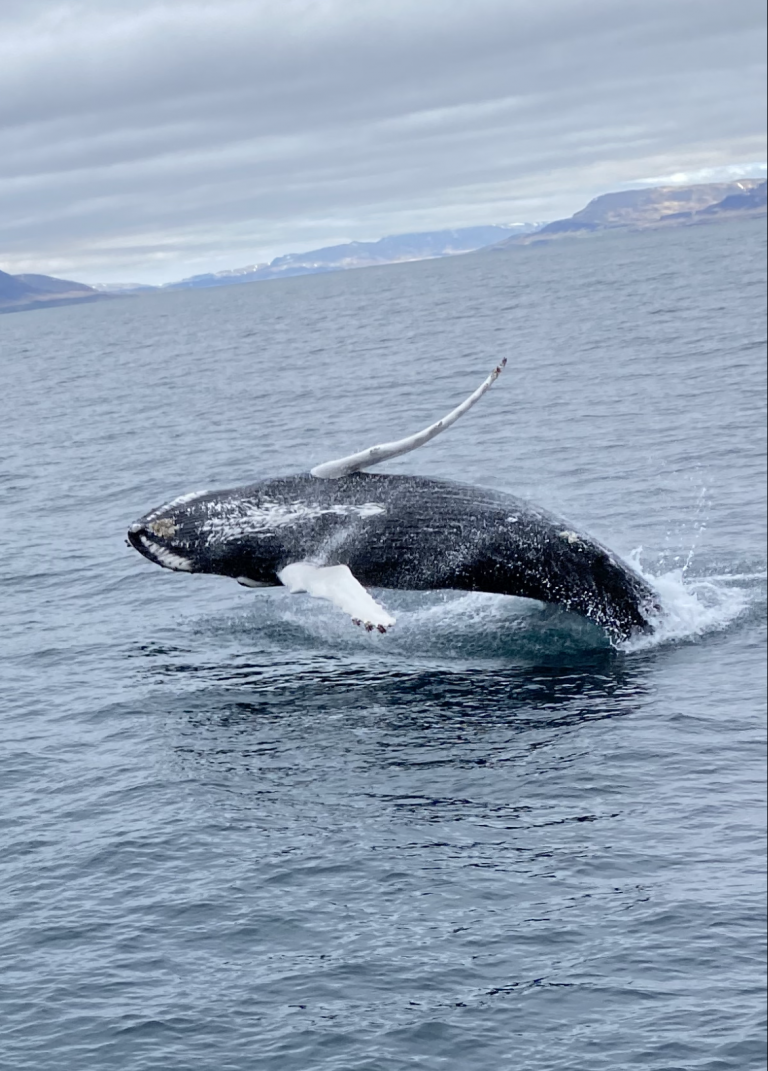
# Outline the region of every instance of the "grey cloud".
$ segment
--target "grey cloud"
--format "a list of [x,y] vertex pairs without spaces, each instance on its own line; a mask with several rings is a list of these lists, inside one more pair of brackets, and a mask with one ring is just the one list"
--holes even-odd
[[764,157],[764,63],[759,32],[763,5],[684,0],[608,2],[477,0],[473,3],[344,0],[267,2],[14,4],[7,0],[0,29],[0,101],[5,114],[0,143],[0,197],[5,245],[0,254],[5,269],[86,271],[93,278],[149,269],[165,277],[238,263],[241,249],[250,259],[336,238],[371,237],[409,227],[550,217],[577,209],[585,197],[642,176]]

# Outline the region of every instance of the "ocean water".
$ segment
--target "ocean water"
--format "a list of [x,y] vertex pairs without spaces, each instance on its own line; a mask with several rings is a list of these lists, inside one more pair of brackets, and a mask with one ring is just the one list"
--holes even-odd
[[[747,1071],[765,1067],[765,229],[747,222],[548,246],[198,292],[177,292],[0,317],[2,404],[0,467],[2,641],[0,747],[0,1067],[9,1071],[208,1071],[629,1071]],[[364,635],[328,605],[280,590],[248,591],[222,578],[176,575],[152,566],[124,544],[126,526],[148,509],[182,492],[288,473],[421,427],[461,400],[503,355],[510,365],[490,394],[448,434],[387,468],[508,489],[560,513],[636,563],[658,587],[666,615],[654,638],[615,649],[596,628],[554,609],[500,596],[380,592],[399,622],[390,635]]]

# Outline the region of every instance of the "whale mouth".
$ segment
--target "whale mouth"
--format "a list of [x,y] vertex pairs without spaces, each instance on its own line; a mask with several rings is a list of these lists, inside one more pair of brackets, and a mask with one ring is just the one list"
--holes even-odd
[[167,546],[158,538],[148,526],[141,522],[137,522],[128,529],[128,542],[143,556],[155,564],[173,571],[192,572],[194,567],[190,559],[178,553],[178,551]]

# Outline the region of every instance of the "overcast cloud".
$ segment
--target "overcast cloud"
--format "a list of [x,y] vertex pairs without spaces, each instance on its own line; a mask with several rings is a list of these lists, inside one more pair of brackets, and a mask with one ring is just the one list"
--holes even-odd
[[733,174],[758,174],[765,157],[765,4],[761,0],[306,0],[3,0],[0,10],[0,267],[9,272],[40,271],[93,281],[159,281],[251,263],[337,241],[464,225],[548,219],[569,215],[596,194],[646,181],[721,178]]

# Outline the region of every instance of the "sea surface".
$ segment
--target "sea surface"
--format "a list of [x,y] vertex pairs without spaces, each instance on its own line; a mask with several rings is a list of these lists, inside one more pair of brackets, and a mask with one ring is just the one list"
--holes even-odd
[[[752,221],[549,245],[205,291],[181,291],[0,317],[0,623],[0,1067],[5,1071],[689,1071],[756,1071],[765,1067],[765,227]],[[614,648],[597,628],[549,606],[484,594],[377,592],[399,621],[389,635],[365,635],[329,605],[278,589],[250,592],[223,578],[175,574],[149,564],[124,543],[128,524],[178,493],[289,473],[422,427],[461,401],[504,355],[509,367],[483,402],[441,438],[387,468],[506,489],[561,514],[637,564],[658,588],[666,614],[654,638]]]

